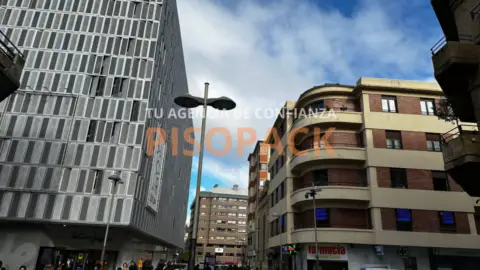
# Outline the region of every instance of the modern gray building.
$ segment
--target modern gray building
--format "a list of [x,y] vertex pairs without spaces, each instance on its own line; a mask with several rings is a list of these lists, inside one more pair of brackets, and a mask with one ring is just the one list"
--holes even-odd
[[[172,154],[172,148],[189,148],[173,137],[172,128],[184,129],[192,127],[192,120],[162,117],[147,117],[147,108],[177,109],[172,101],[174,97],[188,92],[176,2],[169,0],[0,0],[0,28],[27,57],[19,90],[0,104],[0,259],[9,270],[23,265],[30,269],[42,267],[47,264],[74,263],[88,270],[99,261],[105,227],[109,214],[112,185],[107,178],[117,171],[124,183],[119,185],[113,205],[112,225],[107,246],[107,269],[113,269],[125,262],[153,260],[154,263],[165,256],[165,250],[183,246],[189,182],[191,170],[191,157]],[[159,127],[167,131],[167,142],[155,147],[154,155],[148,155],[146,130]]]

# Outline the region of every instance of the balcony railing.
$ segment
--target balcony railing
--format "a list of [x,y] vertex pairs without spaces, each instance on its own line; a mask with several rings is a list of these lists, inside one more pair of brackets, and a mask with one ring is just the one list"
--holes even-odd
[[470,13],[471,15],[472,20],[475,19],[476,16],[479,15],[480,15],[480,1],[472,10]]
[[[447,43],[446,37],[444,36],[432,46],[431,50],[431,54],[434,55],[440,51]],[[472,42],[473,40],[471,36],[469,35],[459,35],[459,42]]]
[[2,52],[9,58],[13,61],[14,60],[16,55],[20,56],[21,58],[25,58],[23,54],[21,52],[5,34],[0,30],[0,51]]
[[462,135],[479,135],[478,129],[476,125],[461,124],[463,125],[459,125],[443,134],[442,135],[442,143],[447,144],[455,139],[460,137],[461,140],[462,138],[461,134]]

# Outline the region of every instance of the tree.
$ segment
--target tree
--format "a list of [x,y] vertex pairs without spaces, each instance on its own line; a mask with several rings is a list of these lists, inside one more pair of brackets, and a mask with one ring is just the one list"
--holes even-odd
[[459,125],[458,121],[458,117],[455,114],[452,105],[448,99],[446,98],[442,98],[439,103],[436,109],[436,114],[438,118],[443,120],[447,122],[454,123],[458,126]]

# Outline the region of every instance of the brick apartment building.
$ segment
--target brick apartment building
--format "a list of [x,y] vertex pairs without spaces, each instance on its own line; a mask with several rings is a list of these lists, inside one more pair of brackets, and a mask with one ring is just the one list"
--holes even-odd
[[[268,237],[258,237],[267,250],[268,269],[287,269],[312,270],[315,262],[315,224],[317,231],[321,269],[366,269],[373,267],[385,269],[477,269],[480,264],[480,237],[477,232],[480,227],[479,209],[475,199],[466,193],[445,173],[442,152],[442,135],[456,126],[440,119],[435,115],[436,107],[443,94],[439,86],[433,83],[367,78],[361,78],[354,86],[331,84],[314,87],[302,93],[297,101],[285,103],[284,109],[292,112],[283,119],[280,115],[274,124],[282,144],[277,149],[273,132],[267,142],[271,145],[269,159],[268,204],[258,206],[257,213],[267,213],[267,226],[263,228]],[[281,247],[297,244],[298,251],[295,256],[284,254],[280,255]],[[314,210],[312,198],[305,195],[312,189],[313,184],[317,191]],[[303,109],[307,109],[319,112],[308,116],[293,113]],[[321,128],[323,137],[312,135],[313,128]],[[266,269],[262,263],[256,263],[255,268]],[[294,153],[292,146],[301,151]]]
[[265,183],[269,180],[268,169],[268,160],[270,151],[267,144],[262,141],[258,141],[252,153],[250,153],[248,158],[249,164],[249,180],[248,197],[249,195],[248,204],[248,241],[247,256],[249,265],[253,265],[261,259],[256,257],[260,250],[259,239],[262,229],[261,220],[262,215],[257,213],[257,209],[261,199],[261,196],[265,189]]
[[[244,265],[246,261],[247,231],[247,216],[248,194],[248,190],[235,185],[231,188],[226,188],[215,185],[213,189],[200,192],[200,212],[197,236],[197,243],[195,259],[196,264],[204,262],[205,256],[210,256],[215,255],[217,265],[230,264]],[[191,215],[190,226],[188,229],[189,237],[193,228],[194,207],[194,203],[191,204]],[[190,250],[189,247],[190,243],[187,238],[187,245],[186,249]]]

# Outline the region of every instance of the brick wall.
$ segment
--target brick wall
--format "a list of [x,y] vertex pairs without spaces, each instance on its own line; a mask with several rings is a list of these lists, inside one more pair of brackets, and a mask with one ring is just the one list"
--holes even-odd
[[[411,211],[412,215],[413,227],[413,231],[418,232],[423,232],[438,233],[442,232],[440,228],[440,217],[438,211],[426,210],[421,210],[413,209]],[[396,220],[395,209],[386,208],[382,208],[381,211],[382,226],[383,230],[396,230]],[[470,232],[467,213],[455,212],[456,226],[456,231],[451,233],[469,234]]]
[[377,174],[377,182],[379,187],[387,188],[391,188],[391,183],[390,168],[382,167],[378,167],[376,168]]
[[402,148],[405,150],[412,150],[427,151],[426,141],[426,137],[425,133],[421,132],[401,131],[402,143]]
[[[408,187],[410,189],[433,190],[433,182],[432,178],[431,171],[427,170],[411,169],[407,169],[406,171]],[[377,182],[379,187],[386,188],[391,188],[391,181],[390,168],[382,167],[377,167]]]
[[387,147],[386,142],[386,137],[385,130],[376,129],[372,129],[373,141],[373,147],[378,148],[385,148]]
[[439,214],[437,211],[423,210],[412,210],[413,230],[413,231],[420,232],[440,232],[440,225]]
[[395,209],[386,208],[382,208],[381,211],[382,229],[385,230],[396,230],[396,220]]
[[[430,170],[408,169],[406,170],[407,176],[408,189],[430,190],[434,190],[432,175],[432,173]],[[386,188],[391,188],[390,168],[382,167],[376,167],[377,175],[377,182],[379,187]],[[451,191],[459,192],[463,191],[461,187],[456,183],[449,177],[449,182]]]
[[[397,104],[397,112],[404,114],[421,114],[420,98],[416,97],[402,96],[396,96]],[[373,94],[369,94],[370,112],[382,112],[382,108],[381,97],[383,95]]]
[[[366,229],[370,229],[371,220],[369,221],[369,209],[358,209],[336,208],[330,208],[330,223],[331,227],[338,228],[351,228]],[[313,208],[300,213],[295,213],[294,224],[294,229],[307,228],[314,228],[314,217]]]
[[334,110],[340,110],[340,108],[341,108],[343,104],[347,109],[347,111],[359,111],[359,103],[358,99],[337,98],[336,98],[328,98],[330,99],[325,99],[324,102],[325,107],[327,107]]
[[[358,169],[345,169],[333,168],[331,169],[327,169],[328,173],[328,179],[329,185],[340,186],[365,186],[366,180],[366,171]],[[294,190],[303,189],[301,188],[311,187],[314,176],[313,172],[308,172],[302,177],[298,177],[294,179]]]
[[369,97],[370,111],[373,112],[382,112],[382,108],[381,95],[374,94],[370,94],[368,95]]
[[397,105],[398,107],[397,109],[399,113],[408,114],[421,114],[420,99],[417,97],[402,96],[398,96],[396,97],[397,101]]
[[433,182],[432,175],[431,171],[427,170],[413,169],[407,169],[407,174],[408,188],[411,189],[429,190],[433,190]]
[[450,177],[450,175],[448,175],[448,179],[450,188],[451,191],[458,192],[463,192],[463,190],[460,185],[456,183],[453,179],[453,178]]

